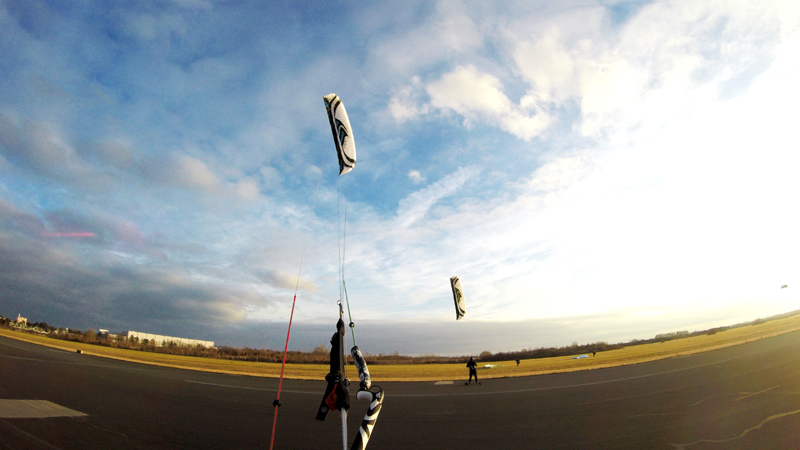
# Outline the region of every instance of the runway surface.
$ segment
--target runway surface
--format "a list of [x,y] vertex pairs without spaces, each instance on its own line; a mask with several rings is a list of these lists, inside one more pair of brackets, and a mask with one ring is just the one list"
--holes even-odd
[[[431,448],[438,449],[800,449],[800,333],[796,332],[743,345],[696,355],[622,367],[572,373],[484,381],[482,386],[465,386],[462,379],[451,384],[419,383],[380,383],[387,395],[369,446],[370,450]],[[206,373],[135,364],[56,350],[0,337],[0,448],[25,449],[225,448],[230,449],[268,448],[277,380]],[[325,385],[324,381],[284,380],[275,449],[341,449],[339,412],[331,412],[326,423],[314,419]],[[368,403],[353,398],[348,425],[351,443]],[[33,418],[19,417],[27,411]]]

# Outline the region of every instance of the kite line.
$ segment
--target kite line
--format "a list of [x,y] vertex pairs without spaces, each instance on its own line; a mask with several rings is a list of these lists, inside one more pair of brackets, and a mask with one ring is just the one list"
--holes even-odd
[[[343,233],[340,246],[340,259],[339,263],[340,279],[340,300],[344,298],[348,313],[349,321],[349,328],[350,328],[354,346],[357,346],[354,330],[355,326],[350,309],[349,300],[346,287],[345,274],[346,239],[347,229],[347,217],[348,205],[347,201],[348,193],[348,185],[346,185],[344,198],[345,202],[344,220]],[[337,201],[337,229],[339,225],[338,219],[341,215],[339,208],[341,202],[340,198]],[[336,189],[338,192],[339,198],[341,195],[341,189]],[[340,183],[337,177],[337,188],[338,188]]]
[[[317,181],[312,202],[312,207],[309,214],[305,239],[296,283],[288,327],[284,353],[283,357],[278,389],[276,398],[273,403],[274,409],[274,417],[270,443],[270,450],[273,449],[274,440],[278,414],[278,410],[281,405],[280,396],[284,374],[287,353],[293,317],[301,273],[309,234],[319,186],[322,178],[323,171],[321,170]],[[322,168],[324,166],[327,152],[323,152]]]

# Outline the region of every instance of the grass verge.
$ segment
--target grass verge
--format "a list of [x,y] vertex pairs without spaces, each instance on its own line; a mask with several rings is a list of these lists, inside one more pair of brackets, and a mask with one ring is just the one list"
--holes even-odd
[[[718,332],[712,335],[703,335],[657,343],[640,345],[598,353],[596,357],[574,359],[570,356],[523,360],[518,367],[514,361],[490,362],[497,367],[479,370],[479,376],[483,379],[526,376],[612,367],[694,354],[746,343],[800,330],[800,314],[788,317],[769,321],[760,324],[740,327]],[[276,378],[280,376],[281,365],[277,363],[259,363],[163,354],[112,348],[61,340],[0,328],[0,335],[11,338],[69,351],[78,351],[90,355],[120,360],[182,369]],[[453,364],[386,365],[374,365],[369,368],[373,381],[433,381],[466,379],[467,372],[463,363]],[[284,377],[294,379],[310,379],[323,380],[328,371],[328,365],[310,364],[287,364]],[[357,378],[354,366],[349,366],[352,371],[350,378]]]

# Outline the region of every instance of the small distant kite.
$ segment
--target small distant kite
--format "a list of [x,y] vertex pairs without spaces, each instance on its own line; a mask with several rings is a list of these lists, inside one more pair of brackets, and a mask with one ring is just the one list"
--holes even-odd
[[781,289],[788,288],[788,285],[785,284],[781,286]]
[[461,319],[465,314],[465,301],[461,284],[459,279],[456,275],[450,278],[456,312],[456,320]]

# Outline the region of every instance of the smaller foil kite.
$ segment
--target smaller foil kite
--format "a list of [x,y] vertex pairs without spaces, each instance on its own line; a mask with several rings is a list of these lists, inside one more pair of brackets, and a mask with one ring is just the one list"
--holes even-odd
[[456,312],[456,320],[462,319],[465,315],[465,301],[461,284],[459,279],[456,275],[450,278]]
[[338,175],[342,175],[350,171],[354,168],[356,160],[356,151],[352,129],[346,110],[340,98],[335,94],[332,93],[324,97],[324,99],[333,136],[337,151],[340,170]]
[[788,288],[788,285],[785,285],[785,284],[781,286],[781,289]]

